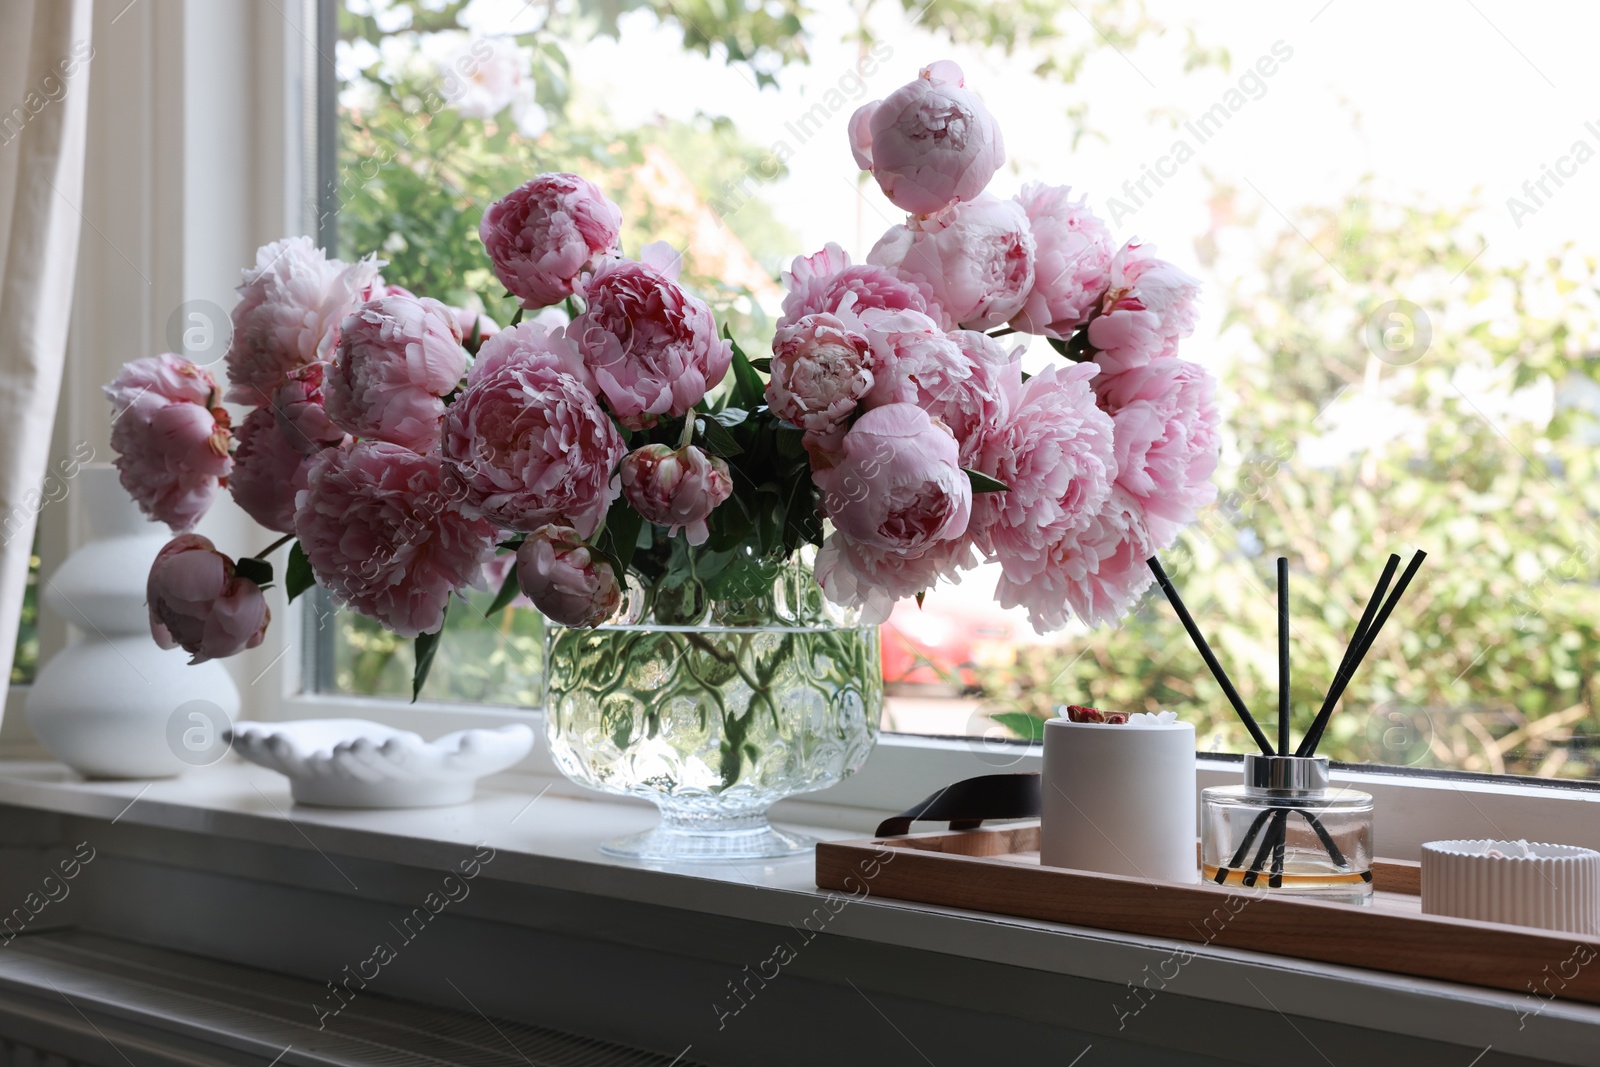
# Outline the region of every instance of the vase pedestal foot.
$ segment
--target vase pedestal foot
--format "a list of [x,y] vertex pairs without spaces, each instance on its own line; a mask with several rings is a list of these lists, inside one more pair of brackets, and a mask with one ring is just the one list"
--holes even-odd
[[733,819],[709,820],[663,818],[662,824],[648,831],[602,843],[601,851],[607,855],[645,861],[686,863],[781,858],[809,853],[817,843],[815,838],[795,831],[772,826],[764,815]]

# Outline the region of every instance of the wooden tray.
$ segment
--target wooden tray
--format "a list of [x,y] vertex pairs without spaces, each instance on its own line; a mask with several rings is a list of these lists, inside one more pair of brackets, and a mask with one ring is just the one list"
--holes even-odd
[[1374,861],[1374,903],[1362,906],[1271,895],[1269,890],[1151,882],[1137,878],[1041,866],[1038,821],[999,827],[818,844],[815,877],[820,888],[861,896],[883,897],[1248,950],[1513,991],[1548,1000],[1553,996],[1600,1005],[1600,939],[1554,931],[1421,914],[1419,864],[1400,861]]

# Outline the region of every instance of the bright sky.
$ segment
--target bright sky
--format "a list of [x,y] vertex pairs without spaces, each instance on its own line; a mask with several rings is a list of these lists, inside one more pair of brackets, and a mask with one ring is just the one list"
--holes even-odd
[[[811,64],[783,72],[779,89],[758,90],[746,72],[683,52],[675,29],[660,28],[648,14],[627,16],[621,41],[599,40],[573,53],[575,83],[582,95],[626,125],[662,116],[687,120],[700,110],[727,115],[757,143],[788,142],[790,176],[761,192],[800,239],[799,254],[836,239],[859,258],[898,214],[871,184],[860,195],[844,129],[856,105],[888,94],[933,59],[954,58],[1003,126],[1009,159],[993,190],[1007,196],[1028,179],[1068,184],[1085,193],[1119,240],[1136,235],[1159,246],[1163,255],[1215,285],[1195,260],[1192,241],[1207,230],[1212,177],[1257,198],[1272,221],[1294,221],[1304,206],[1339,203],[1368,175],[1376,195],[1420,206],[1455,206],[1476,196],[1485,203],[1486,263],[1543,258],[1570,240],[1595,253],[1600,221],[1600,70],[1592,54],[1600,35],[1600,5],[1576,0],[1529,5],[1500,0],[1293,0],[1197,4],[1151,0],[1151,14],[1168,27],[1192,26],[1201,44],[1228,48],[1233,70],[1183,71],[1181,29],[1125,55],[1102,44],[1073,87],[1039,80],[1028,58],[956,48],[912,25],[891,0],[876,3],[872,23],[891,55],[857,90],[852,6],[837,0],[818,0]],[[524,0],[477,0],[470,11],[480,33],[524,30]],[[1217,330],[1222,301],[1214,299],[1184,355],[1215,367],[1224,358]],[[849,97],[803,144],[790,125],[841,86]],[[1107,137],[1072,147],[1067,108],[1086,102],[1090,126]],[[1358,439],[1389,416],[1371,403],[1341,420]],[[1134,201],[1122,188],[1150,167],[1172,175]],[[1188,126],[1219,103],[1229,110],[1226,122],[1203,138]],[[1089,37],[1098,33],[1065,2],[1060,25]],[[986,599],[990,585],[980,579],[964,585],[961,598]],[[1530,211],[1514,219],[1506,200],[1515,195]],[[1545,177],[1539,203],[1522,187]],[[1180,140],[1194,156],[1180,163],[1173,154]],[[1545,169],[1564,172],[1558,186]]]

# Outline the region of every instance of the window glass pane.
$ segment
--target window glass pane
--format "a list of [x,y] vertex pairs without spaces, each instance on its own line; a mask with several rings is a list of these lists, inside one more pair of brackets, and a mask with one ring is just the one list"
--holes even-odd
[[27,685],[33,681],[38,664],[38,583],[40,564],[36,539],[33,551],[30,558],[27,584],[22,607],[10,678],[10,685]]
[[[1309,723],[1388,553],[1427,549],[1429,562],[1347,693],[1322,752],[1342,761],[1582,779],[1600,775],[1591,666],[1600,656],[1593,595],[1600,510],[1600,313],[1600,125],[1579,106],[1600,91],[1600,72],[1583,50],[1600,30],[1600,9],[1569,7],[1561,20],[1528,20],[1494,4],[1463,17],[1453,8],[1341,0],[1310,20],[1280,4],[922,3],[764,7],[733,25],[681,25],[668,2],[597,17],[589,6],[343,0],[338,47],[341,253],[379,250],[391,281],[508,319],[474,232],[484,205],[540,170],[576,169],[600,183],[625,208],[625,250],[659,238],[687,249],[688,278],[754,355],[766,349],[788,259],[837,240],[859,261],[898,215],[851,163],[845,126],[858,104],[886,95],[932,58],[955,58],[1005,128],[1009,162],[994,184],[1002,196],[1033,180],[1073,185],[1121,241],[1137,235],[1205,283],[1203,317],[1180,353],[1214,373],[1225,433],[1216,500],[1166,556],[1168,568],[1243,694],[1271,733],[1276,712],[1273,558],[1292,559],[1295,730]],[[1130,710],[1173,709],[1197,724],[1203,749],[1242,752],[1249,743],[1166,603],[1153,593],[1119,627],[1035,635],[1022,614],[995,606],[991,568],[897,610],[884,635],[889,728],[931,734],[1028,736],[1063,703]],[[526,704],[536,688],[537,623],[516,612],[489,621],[462,609],[452,621],[449,698]],[[357,621],[340,621],[326,681],[342,690],[407,696],[406,651]],[[1062,358],[1036,342],[1022,358],[1034,372]],[[709,41],[739,41],[750,62],[735,62]],[[475,49],[494,60],[461,79]],[[1358,80],[1346,60],[1366,56]]]

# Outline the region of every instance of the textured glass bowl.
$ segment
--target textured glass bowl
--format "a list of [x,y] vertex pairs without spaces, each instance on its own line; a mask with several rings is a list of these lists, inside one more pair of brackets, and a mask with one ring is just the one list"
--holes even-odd
[[767,811],[778,799],[834,785],[863,766],[877,739],[883,689],[876,627],[862,626],[825,604],[805,562],[798,558],[758,570],[740,595],[709,596],[693,582],[663,590],[630,580],[629,602],[615,622],[591,630],[551,626],[547,632],[546,731],[556,765],[573,782],[610,793],[649,799],[661,808],[661,824],[649,832],[601,846],[609,854],[667,862],[774,857],[806,851],[813,840],[769,825]]

